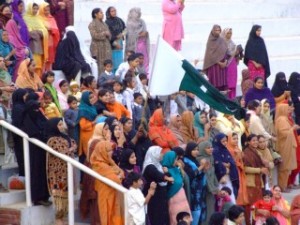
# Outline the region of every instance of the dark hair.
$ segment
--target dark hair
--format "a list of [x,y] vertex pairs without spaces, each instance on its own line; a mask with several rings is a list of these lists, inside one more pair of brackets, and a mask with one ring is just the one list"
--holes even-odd
[[24,5],[24,1],[20,0],[19,0],[18,5],[19,6],[22,2]]
[[272,188],[273,191],[275,188],[280,188],[280,190],[282,190],[280,186],[278,185],[274,185]]
[[124,81],[123,79],[123,84],[125,88],[129,86],[130,84],[134,79],[132,76],[127,76],[126,78],[126,75]]
[[113,85],[118,84],[121,86],[123,86],[123,83],[121,81],[117,80],[115,81],[114,81]]
[[92,11],[91,15],[94,20],[96,18],[96,14],[100,12],[102,10],[99,8],[94,8]]
[[141,80],[145,80],[146,79],[147,81],[147,75],[143,73],[142,73],[140,74],[139,75],[139,79]]
[[31,100],[38,101],[39,99],[39,95],[37,93],[33,92],[28,92],[28,95],[25,101],[27,102]]
[[67,103],[70,104],[74,101],[78,102],[76,101],[78,101],[77,98],[72,95],[69,95],[67,99]]
[[176,224],[179,225],[187,225],[189,224],[185,221],[180,221]]
[[258,77],[260,76],[256,77],[254,80],[254,84],[255,83],[259,80],[263,80],[264,82],[264,78],[262,77]]
[[[10,4],[6,3],[3,3],[1,6],[1,14],[3,12],[4,8],[9,7],[10,9]],[[3,29],[3,31],[4,31],[4,30]]]
[[276,217],[270,216],[272,217],[268,217],[266,220],[266,223],[264,224],[269,225],[280,225],[280,224]]
[[244,214],[244,210],[241,206],[235,205],[234,205],[230,207],[228,211],[228,216],[229,220],[233,221],[234,222],[243,212]]
[[105,66],[109,64],[112,65],[113,64],[112,60],[108,59],[106,59],[103,64]]
[[234,132],[230,135],[233,137],[234,136],[238,136],[238,134]]
[[[128,54],[131,55],[135,54],[135,52],[131,50],[127,50],[125,55],[127,56]],[[128,56],[126,60],[128,60],[129,56]]]
[[54,77],[55,76],[54,72],[50,71],[47,71],[43,73],[42,77],[42,81],[44,84],[47,83],[47,78],[50,77]]
[[265,99],[264,105],[266,103],[270,104],[270,101],[267,99]]
[[259,108],[260,102],[258,100],[252,100],[248,102],[247,107],[249,110],[255,110],[258,106]]
[[185,152],[183,148],[176,146],[178,147],[174,147],[170,150],[173,151],[176,153],[176,154],[178,158],[180,158],[184,156],[185,154]]
[[289,100],[288,101],[288,106],[294,106],[294,105],[293,101]]
[[257,139],[259,140],[260,138],[264,138],[265,140],[265,136],[263,135],[257,135]]
[[37,6],[38,8],[39,6],[39,5],[35,3],[33,3],[32,8]]
[[2,96],[3,92],[0,88],[0,96]]
[[63,81],[60,81],[59,86],[60,88],[65,84],[69,82],[66,80],[61,80]]
[[144,54],[139,52],[135,53],[138,57],[144,57]]
[[209,115],[209,119],[211,119],[213,117],[217,117],[217,114],[214,112],[210,112]]
[[135,54],[131,54],[128,58],[127,61],[129,62],[133,61],[138,58],[139,58],[138,54],[134,53]]
[[264,190],[262,194],[263,197],[266,196],[272,197],[273,195],[271,191],[269,190]]
[[186,217],[190,217],[191,216],[189,212],[182,211],[184,212],[180,212],[176,215],[176,219],[177,223],[181,221]]
[[105,94],[109,92],[109,90],[107,89],[100,89],[98,93],[98,98],[101,97],[103,97],[105,95],[107,95]]
[[226,217],[224,213],[220,212],[214,212],[211,216],[209,221],[209,225],[218,225],[223,224],[224,221]]
[[138,92],[133,94],[134,98],[134,100],[138,98],[138,97],[142,97],[142,94]]
[[91,85],[95,78],[93,77],[95,76],[87,76],[87,77],[83,79],[83,85],[87,87],[89,87],[89,85]]
[[221,188],[221,190],[227,192],[230,196],[232,193],[232,191],[229,187],[225,186]]
[[[29,64],[28,62],[27,68],[32,64],[34,60],[32,59],[30,59]],[[34,4],[35,4],[35,3],[34,2]]]
[[52,101],[53,99],[53,98],[51,94],[48,90],[45,90],[44,95],[43,93],[43,98],[47,97],[51,97]]
[[247,140],[248,144],[254,137],[258,137],[257,136],[256,134],[250,134],[247,138]]
[[247,113],[245,116],[244,121],[246,122],[250,120],[251,114]]
[[132,172],[130,173],[129,173],[126,179],[126,183],[130,186],[129,187],[133,185],[133,183],[138,181],[138,180],[142,179],[142,178],[141,174],[135,173],[137,172]]

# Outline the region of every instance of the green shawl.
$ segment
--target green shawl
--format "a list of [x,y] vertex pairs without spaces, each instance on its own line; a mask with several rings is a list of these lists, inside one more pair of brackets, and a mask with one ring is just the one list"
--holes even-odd
[[53,100],[58,109],[59,109],[60,113],[62,113],[58,99],[57,92],[56,90],[51,84],[45,83],[45,85],[44,85],[47,90],[51,93]]
[[200,114],[201,112],[199,111],[195,114],[194,119],[194,126],[198,131],[198,133],[199,137],[203,137],[205,136],[204,129],[204,125],[201,123],[200,118]]

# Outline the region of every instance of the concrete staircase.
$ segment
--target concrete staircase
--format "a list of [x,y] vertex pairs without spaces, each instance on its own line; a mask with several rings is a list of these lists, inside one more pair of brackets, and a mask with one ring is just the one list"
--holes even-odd
[[[265,40],[270,59],[271,69],[272,76],[269,79],[269,85],[272,85],[276,73],[280,71],[284,71],[288,77],[292,71],[300,71],[300,31],[298,28],[300,21],[300,0],[186,0],[183,14],[183,18],[185,33],[181,54],[189,61],[196,59],[200,60],[198,67],[201,68],[208,36],[213,24],[220,24],[222,28],[231,27],[233,30],[233,41],[237,44],[242,44],[244,47],[253,24],[258,24],[262,25],[262,35]],[[75,24],[78,35],[89,45],[90,41],[90,35],[88,29],[88,25],[91,20],[91,12],[93,8],[100,7],[105,12],[109,6],[116,6],[119,15],[125,22],[129,9],[133,7],[140,7],[142,10],[142,16],[146,22],[150,35],[150,40],[152,45],[156,43],[157,35],[161,34],[162,21],[161,4],[162,0],[77,0],[75,7]],[[239,67],[239,71],[246,67],[241,61]]]

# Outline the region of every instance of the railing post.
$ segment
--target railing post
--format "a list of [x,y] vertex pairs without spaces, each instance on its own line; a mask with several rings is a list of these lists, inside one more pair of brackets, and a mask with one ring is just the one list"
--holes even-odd
[[73,225],[74,225],[74,180],[73,167],[71,163],[69,162],[67,162],[68,170],[68,204],[69,206],[68,213],[69,220],[68,224]]
[[23,148],[24,160],[25,178],[26,203],[26,204],[28,207],[32,206],[31,193],[31,188],[30,171],[30,161],[29,142],[24,136],[23,138]]

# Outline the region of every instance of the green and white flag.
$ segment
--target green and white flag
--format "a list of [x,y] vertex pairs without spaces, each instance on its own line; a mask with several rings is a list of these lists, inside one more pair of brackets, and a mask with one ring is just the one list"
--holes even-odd
[[233,114],[239,119],[243,113],[243,109],[236,103],[230,100],[209,83],[196,69],[166,42],[160,37],[159,37],[157,42],[155,55],[154,57],[151,74],[149,88],[151,95],[158,95],[163,96],[170,95],[181,90],[193,93],[212,108],[220,112],[228,114]]

